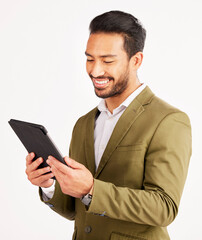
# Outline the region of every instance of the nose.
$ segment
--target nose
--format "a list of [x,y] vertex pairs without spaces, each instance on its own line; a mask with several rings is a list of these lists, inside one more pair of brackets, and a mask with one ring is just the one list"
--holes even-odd
[[92,67],[90,73],[93,77],[96,77],[104,75],[105,72],[103,68],[102,64],[98,63],[100,62],[95,62],[93,65],[92,63]]

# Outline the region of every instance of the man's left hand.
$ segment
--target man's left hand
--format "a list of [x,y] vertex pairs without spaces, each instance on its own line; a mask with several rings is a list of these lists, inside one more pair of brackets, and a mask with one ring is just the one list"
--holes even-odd
[[68,157],[65,157],[64,159],[68,166],[67,166],[60,162],[58,160],[51,156],[49,156],[47,162],[48,165],[50,165],[52,173],[53,173],[60,185],[61,189],[63,193],[77,198],[80,198],[88,193],[92,193],[93,185],[93,177],[90,171],[83,165]]

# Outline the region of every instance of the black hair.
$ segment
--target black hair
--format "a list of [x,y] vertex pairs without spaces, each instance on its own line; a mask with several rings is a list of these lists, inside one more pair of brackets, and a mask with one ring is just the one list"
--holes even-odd
[[110,11],[97,16],[91,22],[89,27],[90,33],[91,34],[102,32],[107,33],[119,33],[123,36],[124,40],[124,48],[129,58],[129,59],[138,52],[140,51],[142,52],[144,48],[145,41],[146,35],[146,31],[139,20],[132,15],[131,14],[120,11]]

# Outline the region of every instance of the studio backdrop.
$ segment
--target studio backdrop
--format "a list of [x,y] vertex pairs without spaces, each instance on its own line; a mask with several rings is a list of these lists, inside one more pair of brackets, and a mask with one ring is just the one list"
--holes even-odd
[[201,220],[202,208],[201,174],[202,164],[201,157],[202,115],[201,104],[202,100],[201,87],[202,76],[201,72],[202,38],[201,27],[202,19],[201,15],[202,4],[200,0],[185,1],[137,0],[127,0],[123,1],[115,0],[77,0],[73,1],[63,0],[0,0],[0,107],[1,111],[0,124],[0,191],[0,239],[6,240],[19,239],[23,240],[27,239],[70,240],[73,232],[74,223],[69,221],[55,213],[39,200],[38,187],[34,186],[29,182],[25,173],[25,159],[27,152],[10,127],[8,121],[12,118],[44,125],[52,138],[64,156],[68,154],[72,131],[74,125],[78,118],[97,106],[100,100],[95,96],[93,86],[85,68],[86,57],[85,50],[89,34],[88,28],[91,20],[97,15],[110,10],[119,10],[128,12],[139,18],[147,31],[147,37],[145,46],[143,63],[138,74],[140,81],[146,83],[156,95],[185,112],[189,115],[192,124],[193,150],[191,161],[178,215],[175,220],[168,228],[172,240],[202,240]]

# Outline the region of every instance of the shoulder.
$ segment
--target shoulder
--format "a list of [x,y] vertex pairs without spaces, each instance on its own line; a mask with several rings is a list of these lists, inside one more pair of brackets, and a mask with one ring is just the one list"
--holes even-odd
[[73,131],[75,131],[75,129],[83,129],[87,127],[87,125],[93,124],[94,122],[95,117],[98,112],[98,110],[96,106],[95,108],[90,111],[84,115],[82,116],[76,121]]
[[168,118],[172,118],[174,116],[188,123],[190,123],[190,121],[188,115],[184,112],[182,111],[178,108],[170,104],[164,100],[160,98],[154,94],[152,92],[148,86],[148,90],[147,90],[152,96],[149,101],[148,104],[144,104],[145,115],[151,118],[151,120],[154,119],[152,120],[156,119],[158,122]]
[[149,109],[155,113],[159,113],[158,114],[161,120],[173,119],[173,118],[185,123],[189,125],[190,125],[190,120],[187,114],[178,108],[174,106],[171,105],[165,101],[160,98],[156,96],[153,99],[152,103],[151,101],[151,109]]

